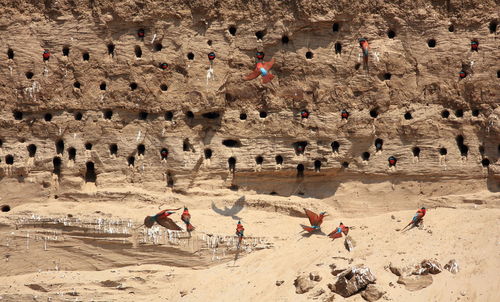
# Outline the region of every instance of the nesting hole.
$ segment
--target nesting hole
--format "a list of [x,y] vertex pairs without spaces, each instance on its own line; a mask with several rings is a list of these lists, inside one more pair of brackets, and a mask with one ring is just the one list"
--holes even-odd
[[76,149],[72,147],[71,147],[67,149],[68,153],[68,159],[74,161],[76,160]]
[[287,35],[283,35],[281,39],[282,44],[288,44],[289,42],[289,37]]
[[80,89],[81,87],[81,83],[79,81],[75,81],[73,85],[74,87],[75,88]]
[[358,69],[362,66],[361,65],[360,63],[356,63],[354,66],[355,71],[356,70],[360,70]]
[[129,166],[134,166],[135,164],[135,158],[134,156],[130,156],[127,158],[127,162]]
[[8,59],[9,59],[13,60],[14,58],[14,52],[10,47],[7,51],[7,53]]
[[411,120],[413,118],[411,112],[407,112],[404,114],[404,118],[407,120]]
[[443,156],[447,154],[447,149],[443,147],[442,149],[441,147],[439,151],[440,155],[444,155]]
[[334,46],[335,48],[335,53],[337,54],[341,54],[342,52],[342,44],[340,42],[336,42]]
[[84,61],[89,61],[90,57],[90,54],[88,52],[84,52],[86,53],[83,53],[82,57]]
[[19,111],[14,111],[13,114],[14,119],[17,120],[22,120],[23,118],[23,113]]
[[262,118],[266,118],[267,116],[267,112],[265,111],[260,111],[259,113],[259,117]]
[[194,113],[191,111],[187,111],[185,115],[187,119],[193,119],[194,117]]
[[388,38],[392,39],[396,37],[396,35],[395,31],[391,30],[390,29],[387,33]]
[[480,110],[478,109],[473,109],[472,112],[472,116],[477,117],[479,116],[480,112]]
[[314,163],[314,168],[316,172],[320,172],[321,166],[322,166],[322,162],[319,160],[315,160]]
[[278,165],[282,165],[284,161],[283,157],[281,155],[277,155],[275,158],[276,164]]
[[87,142],[84,146],[86,150],[92,150],[93,145],[91,144],[93,143]]
[[305,141],[294,142],[293,145],[294,149],[297,155],[304,154],[307,146],[309,144]]
[[228,160],[229,171],[234,172],[235,172],[236,164],[236,158],[234,157],[230,157]]
[[9,212],[11,209],[9,205],[2,205],[1,210],[3,212]]
[[110,155],[117,155],[118,149],[118,148],[117,144],[111,144],[110,143],[109,148]]
[[191,149],[191,144],[188,138],[186,138],[185,140],[184,138],[183,145],[183,151],[186,152],[190,151]]
[[496,33],[497,29],[498,23],[497,21],[491,21],[489,24],[489,29],[491,34]]
[[481,163],[483,167],[488,167],[490,164],[490,160],[487,158],[483,158],[485,159],[482,159]]
[[304,177],[304,172],[305,168],[303,164],[298,164],[296,168],[297,170],[297,177]]
[[448,28],[449,33],[450,32],[454,32],[455,30],[455,29],[454,25],[450,25]]
[[207,40],[207,44],[208,46],[212,46],[212,40]]
[[377,151],[381,151],[383,148],[383,143],[384,143],[382,139],[378,138],[377,138],[374,143],[376,150]]
[[378,114],[378,110],[376,109],[372,109],[371,111],[370,109],[369,115],[373,118],[377,118],[379,113]]
[[462,144],[458,146],[459,148],[459,149],[461,156],[466,156],[468,155],[469,147],[467,145],[463,144]]
[[44,120],[48,122],[52,120],[53,116],[51,115],[53,114],[47,113],[44,115]]
[[167,160],[168,158],[169,153],[167,148],[162,148],[160,151],[160,156],[162,160]]
[[335,141],[331,143],[332,152],[338,153],[339,152],[340,144],[338,141]]
[[216,119],[220,117],[220,114],[217,112],[206,112],[208,113],[204,113],[203,112],[202,117],[209,119]]
[[235,36],[237,31],[237,28],[234,26],[230,26],[228,29],[229,33],[233,36]]
[[140,46],[135,46],[134,51],[135,55],[137,58],[141,58],[142,56],[142,50]]
[[464,113],[462,109],[457,109],[455,112],[455,116],[458,117],[462,118]]
[[63,56],[69,56],[70,50],[71,49],[67,46],[65,46],[62,48],[62,52]]
[[99,87],[101,91],[102,89],[103,91],[107,89],[107,85],[106,82],[101,82]]
[[36,145],[32,144],[31,144],[27,146],[27,150],[28,150],[29,157],[35,157],[37,149]]
[[194,60],[195,56],[194,53],[190,52],[187,54],[188,61],[189,60]]
[[419,147],[414,147],[412,150],[413,156],[415,157],[419,157],[421,151]]
[[146,120],[148,116],[148,112],[141,111],[143,112],[139,112],[138,118],[140,119],[138,120]]
[[136,90],[138,88],[138,84],[134,82],[131,82],[129,86],[132,91]]
[[113,43],[111,43],[107,45],[108,53],[109,55],[114,56],[115,46]]
[[257,165],[262,165],[264,160],[262,156],[257,156],[255,159]]
[[167,91],[168,90],[168,86],[165,84],[161,84],[160,87],[161,91]]
[[95,167],[93,162],[90,161],[86,163],[86,167],[85,180],[87,182],[94,182],[95,184],[97,176],[95,171]]
[[103,115],[105,117],[103,118],[109,120],[111,119],[113,115],[113,111],[111,110],[106,110]]
[[451,113],[447,110],[443,110],[441,114],[442,118],[448,118],[450,114]]
[[64,141],[62,140],[58,140],[55,145],[56,149],[56,154],[62,154],[64,150]]
[[392,76],[392,74],[390,73],[384,73],[383,77],[385,81],[386,80],[390,80]]
[[309,51],[307,51],[305,55],[306,59],[312,59],[314,55],[313,52]]
[[340,24],[335,22],[336,23],[333,23],[332,27],[332,31],[335,32],[339,32],[340,28]]
[[213,153],[211,149],[205,149],[204,152],[205,159],[211,159]]
[[74,114],[75,121],[76,120],[82,120],[83,116],[84,115],[80,112],[78,112]]
[[222,144],[227,147],[240,147],[241,145],[241,143],[237,140],[229,139],[227,139],[222,141]]
[[57,175],[60,176],[61,174],[61,164],[62,162],[60,157],[57,156],[53,158],[53,171],[52,173]]
[[170,121],[174,120],[173,119],[174,114],[173,113],[172,111],[167,111],[165,114],[165,120]]
[[343,168],[348,168],[349,167],[349,163],[348,162],[344,162],[341,164]]
[[497,70],[497,78],[500,78],[500,70]]
[[428,47],[433,48],[435,47],[437,42],[436,41],[435,39],[430,39],[427,41]]
[[162,50],[163,49],[163,45],[162,44],[158,42],[159,43],[155,43],[153,48],[155,49],[153,50],[158,52]]
[[143,144],[139,144],[137,147],[137,151],[138,155],[144,156],[145,154],[145,145]]
[[239,120],[246,120],[247,118],[247,114],[245,113],[241,113],[239,118],[241,119]]
[[362,154],[362,158],[364,161],[368,161],[370,158],[370,154],[369,152],[365,152]]
[[30,71],[29,71],[25,73],[26,78],[28,79],[32,79],[34,75],[34,73]]
[[256,34],[254,35],[258,38],[256,39],[262,40],[264,36],[265,35],[263,31],[258,31],[254,33]]
[[13,165],[14,161],[14,159],[13,155],[9,155],[11,154],[7,155],[6,154],[5,161],[7,165]]

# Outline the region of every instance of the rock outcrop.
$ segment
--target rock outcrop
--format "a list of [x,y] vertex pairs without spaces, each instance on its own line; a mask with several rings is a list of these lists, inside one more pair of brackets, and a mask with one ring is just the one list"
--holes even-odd
[[344,297],[348,297],[353,295],[366,288],[370,284],[375,283],[376,279],[375,275],[373,275],[369,268],[362,265],[358,265],[347,269],[343,272],[338,275],[336,280],[334,284],[329,284],[330,290]]
[[306,275],[299,275],[294,281],[294,285],[296,288],[296,293],[298,294],[302,294],[306,293],[310,290],[315,286],[315,283]]
[[458,273],[460,269],[458,262],[454,259],[452,259],[443,267],[447,270],[454,274]]
[[379,300],[385,293],[385,291],[380,290],[377,286],[373,284],[369,284],[366,288],[366,289],[361,292],[361,296],[367,301],[371,302]]
[[426,275],[417,275],[403,276],[399,277],[397,283],[405,285],[405,289],[409,291],[415,291],[420,290],[427,287],[433,283],[433,280],[432,275],[428,274]]

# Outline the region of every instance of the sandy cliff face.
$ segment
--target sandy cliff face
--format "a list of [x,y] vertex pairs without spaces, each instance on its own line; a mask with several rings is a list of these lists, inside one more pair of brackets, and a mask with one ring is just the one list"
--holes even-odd
[[[47,1],[36,4],[23,1],[2,3],[0,80],[1,176],[5,188],[14,181],[43,184],[44,190],[77,191],[90,189],[84,182],[96,183],[98,188],[128,184],[161,191],[168,185],[181,192],[235,187],[288,196],[296,193],[321,198],[333,196],[341,183],[354,180],[368,183],[418,181],[431,183],[450,179],[461,184],[474,183],[475,189],[499,190],[498,159],[500,153],[499,94],[498,7],[494,1],[400,1],[396,3],[381,1],[138,1]],[[244,81],[242,77],[254,69],[256,50],[265,51],[265,60],[276,59],[272,72],[276,77],[270,84],[262,84],[259,79]],[[358,40],[366,36],[370,45],[368,69],[363,66]],[[210,52],[217,53],[213,64],[214,78],[208,78]],[[304,153],[296,152],[296,142],[307,142]],[[341,121],[340,112],[344,109],[350,112],[348,122]],[[51,52],[50,60],[44,62],[41,55],[45,48]],[[388,166],[389,155],[398,159],[395,169]],[[480,42],[478,52],[471,51],[472,40]],[[310,111],[309,119],[300,118],[300,110]],[[376,152],[376,139],[382,140],[382,151]],[[168,149],[168,159],[162,160],[160,150]],[[231,157],[235,160],[235,174],[229,169]],[[138,29],[145,29],[145,38],[138,37]],[[461,70],[468,74],[464,79],[458,79]],[[158,68],[161,63],[168,63],[168,69]]]

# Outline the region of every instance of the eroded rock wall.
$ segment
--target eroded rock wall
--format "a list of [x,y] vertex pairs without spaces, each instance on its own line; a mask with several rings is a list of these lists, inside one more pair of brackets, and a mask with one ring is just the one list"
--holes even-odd
[[[238,185],[266,193],[261,187],[274,191],[272,183],[294,184],[276,193],[287,195],[297,193],[296,184],[309,181],[320,187],[344,180],[384,181],[388,179],[478,179],[491,191],[499,191],[500,126],[499,121],[500,54],[498,36],[498,4],[493,1],[223,1],[91,1],[9,1],[1,3],[0,118],[0,175],[3,179],[16,178],[63,189],[79,189],[85,181],[96,182],[98,187],[134,183],[154,190],[169,185],[183,192],[199,187],[209,190]],[[276,58],[272,72],[276,77],[270,84],[261,84],[260,78],[245,82],[242,78],[254,68],[256,51],[264,51],[267,59]],[[368,66],[364,66],[357,40],[365,36],[371,45]],[[308,142],[303,155],[294,148],[296,142]],[[44,62],[41,55],[45,48],[51,52],[50,60]],[[341,120],[340,113],[344,109],[351,113],[347,122]],[[396,167],[388,167],[388,156],[397,157]],[[480,42],[478,51],[471,51],[471,41]],[[310,111],[309,119],[300,118],[300,110]],[[383,140],[382,150],[377,152],[375,145],[377,139]],[[160,150],[168,149],[168,160],[162,160]],[[216,58],[211,65],[206,55],[216,52]],[[235,170],[230,172],[229,158],[235,158]],[[145,38],[138,37],[138,29],[145,29]],[[117,145],[116,155],[111,154],[111,144]],[[463,80],[459,78],[460,70],[468,74]],[[161,63],[168,63],[168,69],[158,68]],[[215,77],[207,77],[212,66]],[[336,193],[334,188],[321,196]]]

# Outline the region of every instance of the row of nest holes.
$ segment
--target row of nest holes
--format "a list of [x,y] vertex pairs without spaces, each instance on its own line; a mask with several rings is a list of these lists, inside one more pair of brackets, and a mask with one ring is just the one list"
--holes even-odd
[[[229,157],[228,162],[229,170],[234,173],[236,170],[236,163],[237,161],[235,157]],[[303,164],[298,164],[296,168],[298,177],[303,177],[304,175],[305,168]],[[314,170],[318,173],[321,169],[322,164],[321,160],[314,160]],[[481,162],[482,166],[486,168],[490,165],[490,159],[484,158]],[[258,156],[255,158],[257,165],[262,165],[263,161],[264,160],[262,156]],[[282,165],[283,159],[279,154],[275,159],[277,165]],[[345,161],[340,164],[344,168],[348,168],[350,163]],[[395,166],[396,158],[391,156],[388,160],[394,160],[394,163],[389,163],[389,166]],[[369,156],[366,151],[363,155],[364,160],[368,160]]]
[[[461,134],[456,137],[457,144],[462,156],[467,156],[469,150],[468,146],[464,144],[464,138]],[[304,154],[308,143],[304,141],[300,141],[292,144],[293,147],[297,155]],[[227,147],[240,147],[241,143],[237,140],[231,139],[222,140],[222,144]],[[64,148],[64,140],[58,140],[55,145],[57,154],[63,154]],[[382,151],[384,142],[383,139],[378,138],[374,141],[375,151]],[[36,154],[37,148],[35,144],[31,144],[26,147],[30,157],[34,157]],[[331,151],[338,154],[340,148],[340,144],[337,140],[331,143]],[[194,149],[187,138],[183,142],[183,151],[191,151]],[[118,144],[109,144],[109,151],[111,155],[117,155],[118,151]],[[68,149],[68,156],[70,160],[76,160],[76,149],[72,147]],[[145,155],[146,148],[144,144],[139,144],[137,147],[137,155]],[[161,159],[168,159],[169,152],[167,148],[162,148],[160,151],[160,155]],[[206,159],[210,159],[214,152],[210,149],[204,149],[204,155]],[[421,152],[419,147],[413,147],[412,152],[415,157],[419,157]],[[7,155],[5,159],[7,164],[14,164],[14,157],[11,155]],[[370,157],[370,152],[365,152],[361,154],[363,160],[368,161]],[[85,150],[92,150],[93,144],[89,142],[85,143]],[[439,149],[439,154],[443,156],[449,152],[443,147]],[[282,164],[284,159],[280,156],[276,156],[276,164]],[[256,164],[262,164],[263,160],[262,155],[256,158]],[[484,147],[480,145],[479,152],[484,156]],[[133,160],[128,164],[133,164],[134,157],[129,157]],[[500,155],[500,143],[497,149]]]
[[[129,83],[129,88],[133,91],[137,89],[139,87],[137,83],[136,82],[133,82]],[[107,90],[107,83],[105,82],[101,82],[99,85],[99,89],[103,91]],[[28,79],[32,79],[34,75],[33,72],[29,71],[25,73],[26,78]],[[78,81],[76,81],[73,83],[73,87],[79,89],[81,89],[82,84]],[[168,85],[164,84],[162,84],[161,83],[160,88],[163,91],[167,91],[168,89]]]
[[[498,21],[491,21],[488,26],[490,33],[496,33],[498,25]],[[114,56],[116,46],[112,43],[108,43],[107,48],[108,54]],[[163,46],[161,42],[157,42],[153,44],[153,50],[158,52],[162,50]],[[257,39],[262,40],[267,32],[265,31],[256,31],[255,35]],[[392,39],[396,37],[396,33],[393,29],[389,29],[386,33],[388,38]],[[235,26],[231,26],[227,29],[231,36],[235,36],[237,32],[237,28]],[[340,23],[335,22],[332,26],[332,32],[339,32],[341,27]],[[63,56],[70,56],[70,47],[65,45],[62,49]],[[7,51],[7,55],[8,59],[14,59],[15,54],[13,49],[9,48]],[[142,50],[139,46],[135,46],[135,53],[136,57],[142,57]],[[283,35],[281,39],[282,44],[287,44],[291,41],[288,35]],[[427,42],[428,46],[432,48],[436,46],[436,39],[429,39]],[[90,55],[87,51],[82,53],[82,59],[87,62],[90,58]],[[186,55],[189,60],[194,60],[194,54],[191,52]],[[455,31],[454,25],[450,25],[447,29],[451,32]],[[208,41],[209,45],[212,45],[211,40]]]
[[[217,119],[220,117],[220,113],[216,112],[208,112],[201,115],[203,118],[210,119]],[[13,116],[15,120],[22,120],[24,115],[23,112],[17,111],[13,111]],[[138,113],[138,120],[145,120],[149,117],[149,113],[144,111]],[[174,113],[171,111],[167,111],[164,116],[165,120],[169,121],[173,121]],[[111,119],[113,115],[113,110],[105,110],[103,114],[104,119]],[[44,120],[48,122],[51,121],[53,117],[51,113],[45,113],[44,116]],[[193,111],[187,111],[185,115],[187,119],[192,119],[195,117]],[[82,120],[83,116],[82,112],[76,112],[74,115],[75,120]]]
[[[495,33],[497,30],[498,23],[494,20],[489,23],[488,27],[490,31],[490,33]],[[337,22],[336,22],[332,24],[332,32],[339,32],[341,28],[341,24]],[[256,31],[255,35],[257,39],[261,40],[265,37],[266,31]],[[393,29],[389,29],[386,33],[388,38],[392,39],[396,37],[396,33]],[[229,35],[236,36],[237,30],[237,28],[233,25],[228,28]],[[283,35],[282,38],[282,43],[285,44],[289,43],[290,39],[287,35]],[[451,33],[455,31],[454,25],[450,25],[448,29]]]
[[[468,151],[468,147],[463,144],[463,137],[458,135],[457,142],[462,156],[467,156]],[[61,158],[57,156],[53,158],[54,169],[54,173],[59,175],[61,167]],[[76,149],[72,147],[68,149],[68,160],[76,160]],[[56,144],[56,148],[57,154],[62,154],[64,149],[64,142],[59,140]],[[167,160],[169,152],[167,148],[162,148],[160,151],[160,156],[162,160]],[[14,156],[9,154],[5,156],[5,163],[8,165],[14,165]],[[28,148],[29,156],[34,157],[36,153],[36,145],[29,145]],[[110,154],[116,155],[118,152],[118,146],[112,143],[109,147]],[[211,159],[213,154],[212,149],[204,149],[204,155],[205,159]],[[145,155],[145,145],[141,144],[137,148],[137,155]],[[232,157],[229,160],[230,170],[234,170],[236,162],[236,158]],[[420,157],[420,148],[415,146],[412,150],[413,155],[416,157]],[[276,164],[282,165],[284,161],[283,156],[279,155],[275,157]],[[262,165],[264,161],[263,156],[257,156],[255,159],[257,165]],[[362,152],[362,158],[364,161],[368,161],[370,157],[370,152]],[[135,163],[135,157],[130,155],[127,159],[128,164],[133,166]],[[490,163],[489,158],[483,158],[481,162],[484,167],[488,167]],[[332,149],[334,152],[338,152],[339,146],[338,142],[332,142]],[[321,167],[321,161],[317,159],[314,163],[315,169],[319,171]],[[447,149],[443,147],[439,149],[439,153],[443,156],[447,155]],[[92,144],[87,143],[85,146],[86,150],[91,150]],[[382,146],[376,145],[377,150],[381,150]],[[484,148],[481,152],[484,153]]]
[[[86,168],[84,178],[86,182],[96,182],[97,177],[94,164],[92,161],[88,161],[87,163],[86,161]],[[62,162],[61,157],[57,156],[55,157],[54,157],[52,161],[53,163],[53,169],[52,173],[57,175],[61,177],[62,166]]]

